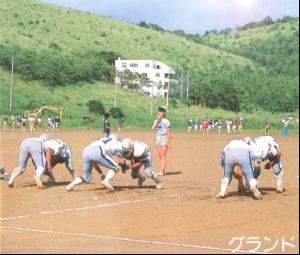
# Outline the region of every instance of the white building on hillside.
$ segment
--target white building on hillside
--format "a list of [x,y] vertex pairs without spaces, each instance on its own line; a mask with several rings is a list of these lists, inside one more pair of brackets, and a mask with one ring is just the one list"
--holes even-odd
[[128,70],[133,73],[144,74],[148,78],[150,82],[149,86],[145,86],[141,87],[142,92],[147,95],[152,96],[160,96],[167,99],[170,81],[172,80],[173,75],[175,75],[175,71],[171,68],[165,64],[159,61],[151,60],[123,60],[119,58],[115,61],[115,65],[117,77],[115,79],[116,83],[118,84],[122,83],[120,77],[118,77],[118,73],[123,71]]

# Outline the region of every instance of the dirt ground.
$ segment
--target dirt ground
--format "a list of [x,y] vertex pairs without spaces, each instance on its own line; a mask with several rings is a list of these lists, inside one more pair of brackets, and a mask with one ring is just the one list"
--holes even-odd
[[[64,165],[55,166],[54,172],[57,182],[53,185],[47,184],[44,190],[38,190],[33,179],[34,169],[30,161],[24,174],[16,179],[14,188],[8,188],[6,181],[0,179],[1,198],[0,209],[1,253],[230,253],[237,249],[241,252],[299,253],[299,136],[292,134],[286,137],[279,135],[275,136],[279,143],[283,154],[282,160],[286,175],[284,184],[286,193],[276,194],[272,172],[264,169],[259,179],[259,187],[263,194],[263,200],[255,201],[250,194],[238,194],[235,179],[229,187],[230,196],[225,199],[218,199],[214,196],[218,193],[223,172],[219,164],[219,156],[222,149],[233,137],[241,137],[246,135],[238,135],[214,134],[210,135],[175,133],[172,136],[172,148],[168,153],[168,174],[162,177],[164,190],[156,190],[153,181],[149,178],[142,188],[138,188],[135,180],[131,179],[130,173],[118,173],[112,183],[116,189],[115,193],[109,192],[102,187],[98,173],[94,172],[91,184],[78,186],[74,192],[66,192],[65,187],[72,179]],[[82,148],[103,134],[92,131],[74,132],[51,133],[55,137],[60,138],[71,145],[75,167],[80,175],[82,172]],[[26,137],[30,137],[30,133],[10,132],[0,132],[1,142],[1,152],[0,161],[10,172],[17,165],[19,144]],[[154,147],[155,133],[125,132],[121,136],[145,141],[153,148],[154,170],[158,170],[158,157]]]

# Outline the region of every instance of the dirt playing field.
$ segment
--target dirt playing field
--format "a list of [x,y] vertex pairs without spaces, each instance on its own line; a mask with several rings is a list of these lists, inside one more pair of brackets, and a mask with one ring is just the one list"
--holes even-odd
[[[118,173],[112,183],[116,189],[115,193],[109,192],[102,187],[97,173],[93,172],[92,183],[76,187],[75,192],[66,192],[65,187],[72,179],[64,165],[57,166],[54,170],[57,183],[53,185],[48,184],[44,190],[38,190],[33,179],[34,169],[30,160],[24,174],[16,179],[14,188],[8,188],[6,181],[0,179],[1,197],[0,209],[1,253],[229,253],[238,248],[240,252],[299,253],[299,136],[291,134],[286,137],[275,135],[283,153],[282,163],[286,174],[285,183],[286,193],[276,194],[275,183],[271,170],[264,170],[259,178],[259,187],[263,194],[263,200],[255,201],[250,194],[237,194],[237,183],[234,179],[229,188],[230,196],[225,199],[217,199],[215,196],[219,191],[223,171],[219,163],[219,156],[222,149],[233,137],[242,137],[242,135],[213,134],[208,136],[200,134],[172,133],[172,148],[168,154],[168,174],[162,177],[164,190],[156,190],[151,178],[147,180],[143,188],[138,188],[135,180],[131,179],[130,173]],[[1,152],[0,161],[10,172],[17,165],[19,144],[26,137],[31,137],[30,133],[10,132],[0,132],[1,142]],[[71,145],[75,167],[80,175],[82,172],[81,150],[92,141],[103,135],[93,131],[76,132],[66,132],[50,133],[54,136],[60,138]],[[120,136],[143,140],[153,148],[154,170],[158,171],[158,157],[154,147],[155,133],[125,132]]]

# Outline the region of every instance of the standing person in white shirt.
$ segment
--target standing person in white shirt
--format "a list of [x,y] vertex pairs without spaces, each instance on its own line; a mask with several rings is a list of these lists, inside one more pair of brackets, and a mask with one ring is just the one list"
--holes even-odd
[[160,172],[158,173],[160,176],[165,174],[166,168],[166,155],[169,148],[170,150],[170,137],[171,133],[170,128],[170,121],[166,118],[166,114],[167,108],[164,106],[162,106],[158,108],[158,112],[157,117],[154,121],[153,126],[152,124],[152,129],[156,129],[156,144],[157,150],[160,160]]

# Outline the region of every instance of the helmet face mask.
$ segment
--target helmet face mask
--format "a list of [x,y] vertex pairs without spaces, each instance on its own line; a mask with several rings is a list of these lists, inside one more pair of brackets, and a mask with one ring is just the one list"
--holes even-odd
[[132,155],[133,151],[134,148],[133,143],[131,139],[125,138],[124,140],[123,138],[122,145],[123,152],[125,157],[130,157]]

